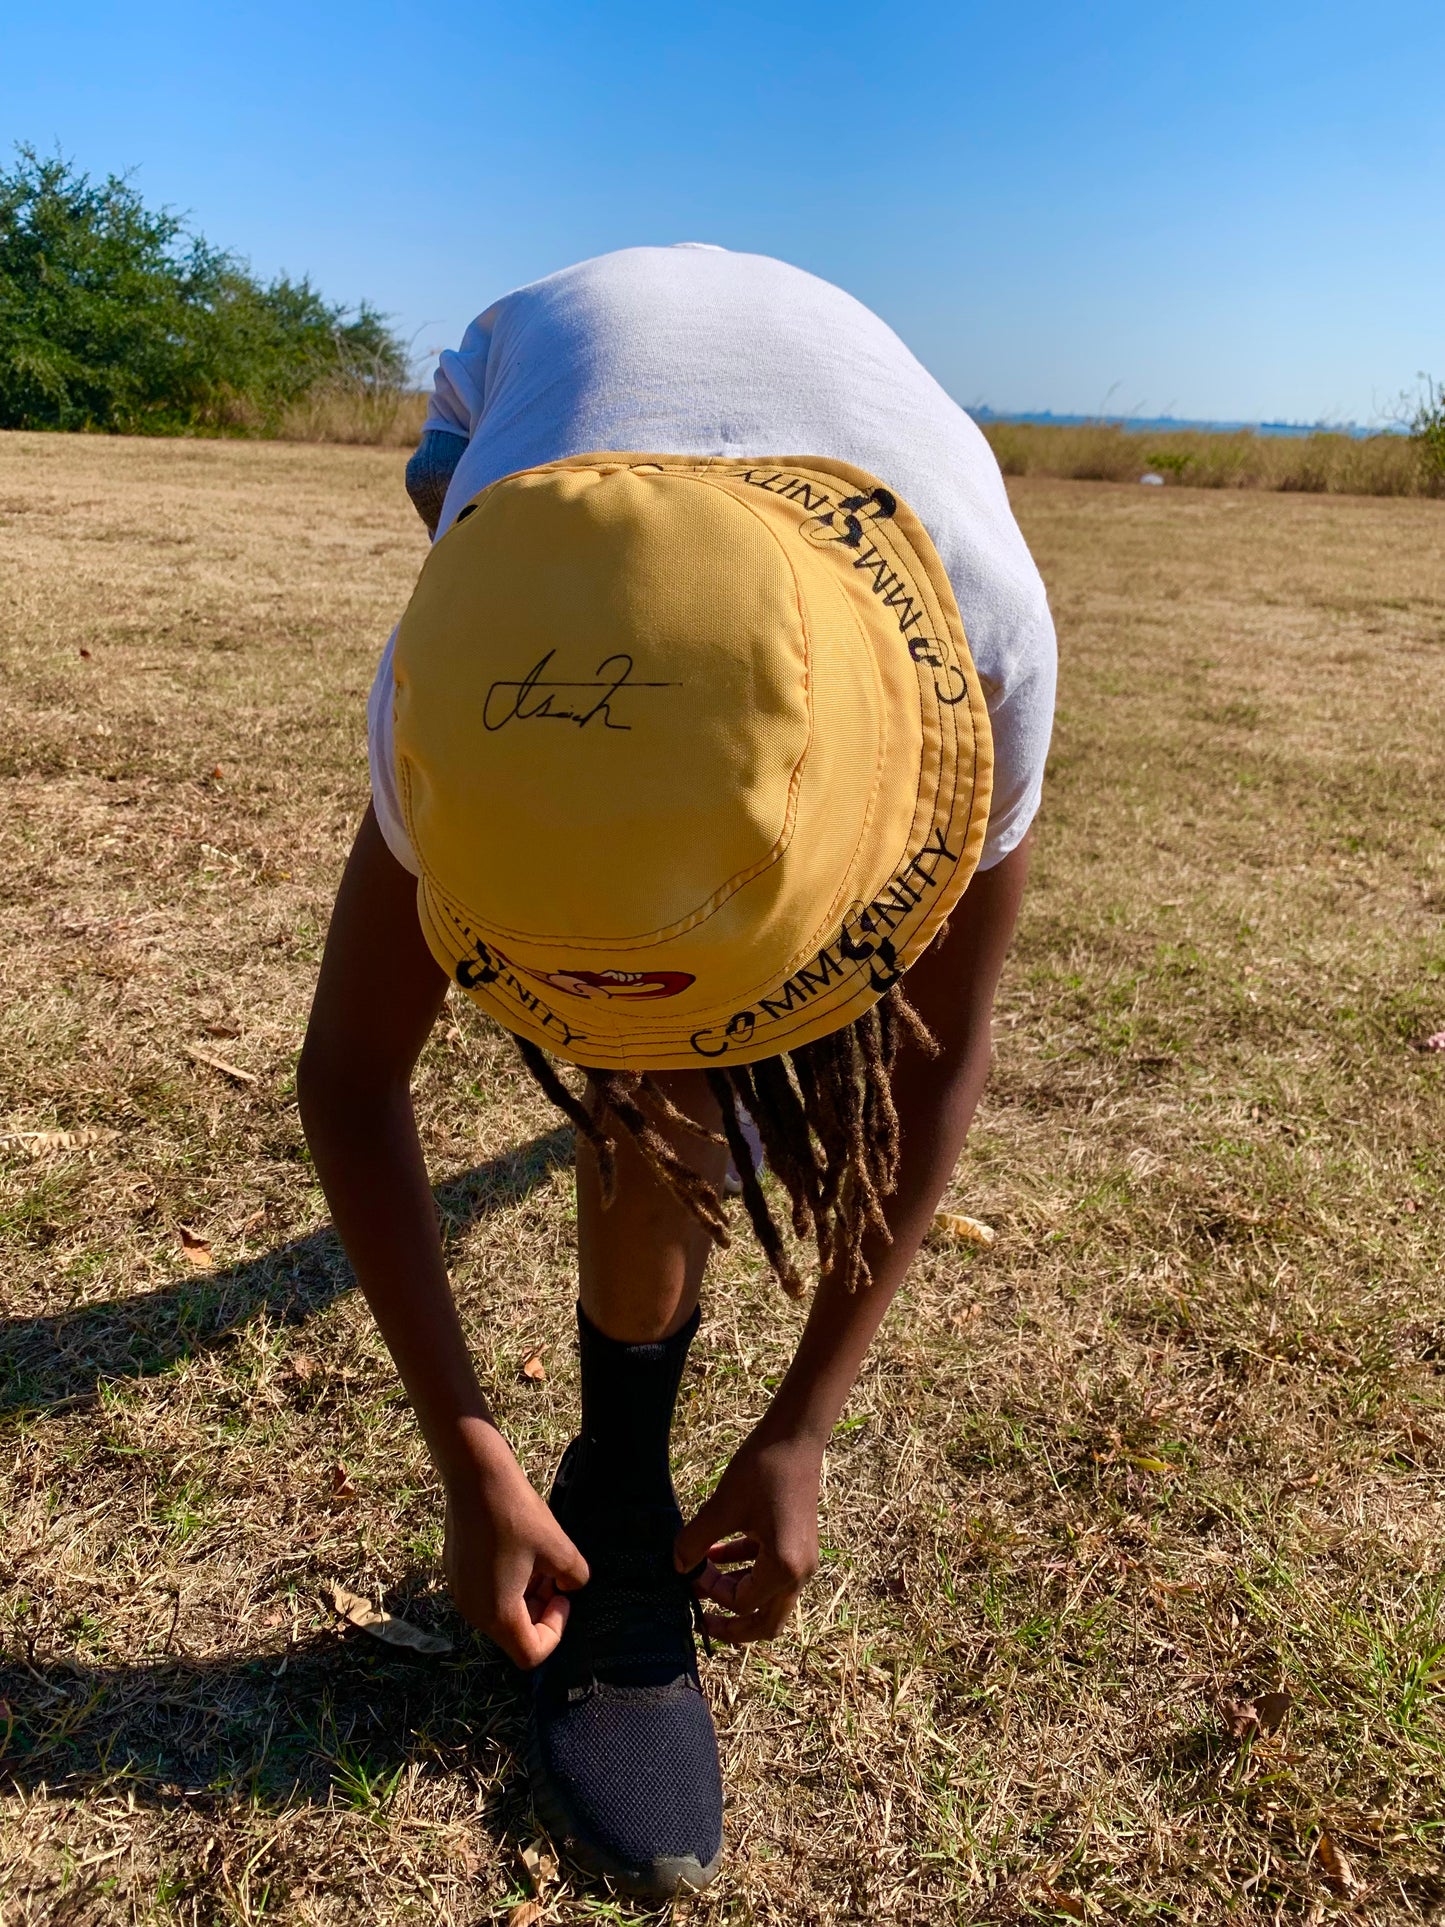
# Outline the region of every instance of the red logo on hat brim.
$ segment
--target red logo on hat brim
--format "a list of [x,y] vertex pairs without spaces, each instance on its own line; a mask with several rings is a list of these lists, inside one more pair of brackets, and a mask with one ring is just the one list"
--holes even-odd
[[671,997],[690,987],[696,980],[693,975],[681,972],[637,972],[580,970],[543,972],[529,970],[527,974],[557,990],[591,1001],[618,999],[630,1001]]

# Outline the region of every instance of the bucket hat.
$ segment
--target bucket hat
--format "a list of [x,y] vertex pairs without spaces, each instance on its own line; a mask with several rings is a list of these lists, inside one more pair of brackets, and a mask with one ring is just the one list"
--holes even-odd
[[419,868],[418,909],[427,944],[450,978],[506,1028],[581,1066],[647,1071],[755,1061],[810,1042],[863,1014],[927,947],[968,883],[984,845],[993,754],[986,707],[947,575],[920,520],[884,482],[853,466],[814,456],[753,461],[605,452],[549,463],[495,481],[465,506],[429,555],[395,637],[393,729],[398,797]]

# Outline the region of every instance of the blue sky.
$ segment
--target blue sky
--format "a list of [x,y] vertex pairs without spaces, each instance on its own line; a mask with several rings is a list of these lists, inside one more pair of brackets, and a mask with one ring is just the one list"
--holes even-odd
[[1360,5],[1114,0],[935,5],[755,4],[424,6],[400,0],[206,6],[73,0],[63,11],[17,4],[0,19],[0,130],[101,172],[131,168],[145,197],[186,211],[208,239],[246,254],[260,272],[308,273],[334,299],[371,298],[423,352],[448,343],[495,294],[583,257],[627,244],[695,238],[783,256],[844,285],[887,318],[960,401],[1003,409],[1112,410],[1217,418],[1376,419],[1422,369],[1445,376],[1445,5],[1396,0]]

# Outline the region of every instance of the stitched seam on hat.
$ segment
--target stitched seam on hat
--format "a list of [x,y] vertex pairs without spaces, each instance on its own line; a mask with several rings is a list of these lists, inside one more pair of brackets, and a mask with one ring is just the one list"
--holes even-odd
[[[846,879],[825,915],[815,927],[810,937],[791,957],[786,968],[772,981],[780,987],[819,953],[825,938],[830,942],[834,934],[841,935],[846,906]],[[845,604],[866,649],[873,652],[874,644],[862,624],[845,587],[844,596]],[[921,572],[927,581],[926,563],[909,542],[906,575],[916,578]],[[863,827],[864,832],[871,818],[881,777],[881,757],[875,765],[875,781],[870,791],[869,804]],[[921,757],[910,827],[918,814],[922,793],[923,771]],[[797,463],[779,462],[780,467],[801,470],[804,474],[826,472]],[[912,663],[919,680],[920,711],[922,707],[923,664]],[[910,850],[911,836],[899,861],[901,865],[919,852]],[[888,543],[890,559],[897,565],[900,559],[895,545]],[[751,1000],[755,1003],[761,1001],[766,994],[761,992]],[[833,999],[820,999],[819,1003],[831,1003]],[[754,467],[756,463],[746,463],[739,466]],[[899,864],[895,866],[892,875],[896,875]],[[855,980],[862,971],[854,971]],[[924,846],[928,839],[925,829]],[[868,478],[875,482],[880,478]]]
[[[848,900],[849,879],[845,876],[827,909],[806,941],[799,948],[776,980],[779,987],[817,954],[827,933],[836,929],[840,931]],[[874,771],[864,818],[859,831],[858,844],[864,840],[875,809],[883,774],[883,753],[881,743],[875,754]],[[849,596],[844,592],[845,605],[865,650],[872,657],[874,646],[862,624]],[[917,814],[919,794],[916,790],[913,815]],[[876,680],[882,679],[875,665],[873,672]]]
[[[936,612],[943,620],[933,626],[953,641],[954,625],[925,550],[913,541],[910,530],[904,525],[871,524],[877,532],[869,538],[885,550],[895,568],[903,561],[905,579],[911,578],[915,588],[927,590],[929,598],[938,605]],[[856,999],[858,982],[863,973],[860,966],[849,981],[840,984],[836,993],[819,998],[801,1012],[797,1022],[769,1032],[767,1039],[772,1054],[791,1047],[787,1040],[803,1030],[810,1035],[827,1034],[816,1026],[816,1018],[841,1004],[847,1007]],[[935,804],[921,842],[915,850],[911,837],[893,874],[926,846],[928,836],[934,829],[951,825],[957,812],[959,753],[961,746],[958,718],[954,712],[943,727],[951,728],[954,745],[952,768],[953,778],[945,807],[940,807],[944,798],[941,785],[935,796]],[[975,747],[969,808],[964,837],[965,850],[975,829],[978,774],[977,751],[977,720],[974,713],[975,697],[981,698],[976,669],[969,649],[966,660],[974,673],[970,677],[960,661],[960,672],[964,674]],[[909,954],[909,962],[915,961],[951,908],[945,888],[938,899],[944,908],[933,905],[920,917],[904,948]],[[787,967],[772,980],[772,988],[779,989],[824,946],[817,941],[824,931],[828,931],[828,943],[841,936],[843,919],[840,915],[837,922],[820,925],[809,945],[793,955]],[[819,472],[808,464],[776,458],[779,469]],[[918,676],[921,704],[928,670],[927,663],[914,662]],[[942,711],[956,712],[960,704],[945,704],[935,693],[934,702],[942,724]],[[914,813],[916,818],[922,793],[923,770],[920,762],[918,789],[915,794]],[[768,999],[769,991],[763,990],[754,995],[743,1009],[747,1009]],[[692,1036],[711,1027],[704,1021],[693,1024]],[[927,533],[910,507],[908,514],[926,538]],[[967,651],[967,641],[960,616],[956,626]],[[918,936],[926,932],[925,940],[915,948]],[[976,858],[964,886],[976,868]],[[849,600],[850,613],[858,620]],[[740,466],[751,467],[757,464],[747,463]],[[945,577],[940,559],[939,569]],[[930,610],[930,621],[936,611]]]
[[[988,809],[979,820],[980,742],[987,740],[991,807],[994,767],[992,729],[982,684],[946,569],[934,549],[938,580],[926,551],[919,551],[949,633],[954,630],[949,605],[965,650],[960,662],[967,689],[972,753],[968,803],[964,826],[963,851],[976,841],[974,859],[963,881],[951,896],[946,888],[920,925],[918,949],[914,950],[909,963],[921,955],[971,883],[986,839]],[[949,821],[957,815],[959,788],[957,777],[962,733],[956,705],[949,705],[955,742],[954,785],[950,802]],[[909,505],[900,503],[914,522],[920,520]]]

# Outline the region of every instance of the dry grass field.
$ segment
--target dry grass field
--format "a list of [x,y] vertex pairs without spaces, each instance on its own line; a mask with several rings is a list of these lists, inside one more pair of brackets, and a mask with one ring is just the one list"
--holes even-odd
[[[1445,502],[1019,480],[1015,502],[1052,590],[1062,642],[1062,701],[1034,877],[998,1012],[996,1072],[953,1196],[1000,1233],[993,1249],[930,1248],[874,1351],[828,1460],[823,1561],[793,1638],[707,1663],[730,1787],[724,1878],[668,1917],[695,1923],[1390,1922],[1445,1920],[1445,1056],[1413,1047],[1445,1026]],[[518,1765],[518,1681],[455,1617],[438,1582],[439,1505],[417,1435],[331,1235],[297,1122],[292,1077],[333,886],[365,797],[363,693],[425,549],[393,450],[0,436],[0,1786],[0,1924],[575,1923],[640,1917],[541,1862]],[[418,1105],[464,1315],[522,1460],[542,1481],[574,1423],[573,1210],[567,1139],[497,1037],[459,1004],[423,1058]],[[799,1324],[742,1238],[714,1276],[680,1411],[679,1486],[695,1501],[765,1402]],[[441,1659],[398,1653],[337,1617],[337,1583],[452,1639]],[[541,1346],[544,1383],[518,1372]]]
[[1267,489],[1287,492],[1405,496],[1445,493],[1445,479],[1416,440],[1395,432],[1361,437],[1327,430],[1304,435],[1259,434],[1253,431],[1134,430],[1114,422],[1071,423],[986,422],[983,429],[1006,476],[1047,476],[1090,481],[1138,482],[1148,472],[1170,483],[1196,488]]

